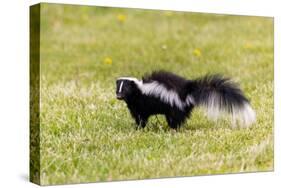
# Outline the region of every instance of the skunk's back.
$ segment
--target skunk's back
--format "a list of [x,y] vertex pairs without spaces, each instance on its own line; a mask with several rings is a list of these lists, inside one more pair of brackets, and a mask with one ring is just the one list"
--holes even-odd
[[182,91],[185,87],[187,80],[184,78],[169,72],[163,71],[155,71],[148,75],[145,75],[143,78],[143,83],[149,83],[155,81],[165,86],[168,90],[172,90],[178,92],[176,93],[181,93]]

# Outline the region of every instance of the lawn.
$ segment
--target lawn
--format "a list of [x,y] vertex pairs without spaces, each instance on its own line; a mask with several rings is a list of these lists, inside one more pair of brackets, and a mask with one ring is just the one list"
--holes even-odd
[[[41,34],[40,59],[41,69],[40,130],[41,184],[56,184],[150,178],[263,171],[273,171],[273,18],[221,15],[133,9],[127,9],[47,4],[41,4]],[[160,69],[168,70],[190,79],[196,78],[208,73],[221,73],[238,82],[250,101],[257,114],[257,121],[250,129],[231,128],[228,118],[214,122],[207,119],[201,109],[196,109],[189,120],[177,132],[171,131],[161,115],[150,118],[147,127],[142,130],[137,130],[125,104],[117,100],[115,94],[115,79],[120,76],[134,76],[140,78],[145,73]]]

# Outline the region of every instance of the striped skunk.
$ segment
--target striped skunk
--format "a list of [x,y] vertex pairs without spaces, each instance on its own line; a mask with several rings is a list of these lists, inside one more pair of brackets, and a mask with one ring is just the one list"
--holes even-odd
[[208,117],[215,119],[224,114],[230,114],[232,118],[232,126],[234,127],[238,124],[243,127],[247,127],[255,122],[255,112],[251,107],[248,99],[244,95],[237,85],[228,78],[225,78],[220,75],[209,75],[193,80],[189,80],[166,71],[157,71],[145,76],[141,80],[131,77],[119,77],[116,82],[116,91],[117,99],[125,101],[132,116],[135,120],[138,127],[145,127],[149,117],[152,115],[161,114],[165,115],[168,124],[171,128],[176,129],[184,122],[186,118],[189,118],[194,107],[200,106],[205,107]]

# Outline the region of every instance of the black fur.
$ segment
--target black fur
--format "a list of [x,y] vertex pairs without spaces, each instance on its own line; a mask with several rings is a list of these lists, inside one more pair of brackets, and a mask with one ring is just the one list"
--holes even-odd
[[205,103],[206,99],[210,97],[213,93],[219,93],[220,97],[220,102],[219,104],[220,108],[224,108],[229,113],[233,113],[233,106],[241,108],[243,104],[248,103],[249,103],[248,99],[244,96],[242,91],[241,91],[236,83],[232,82],[229,78],[225,78],[220,75],[207,75],[207,76],[195,80],[188,86],[189,90],[195,98],[196,104],[200,105],[204,103]]
[[[202,78],[193,80],[189,80],[168,72],[162,71],[157,71],[143,77],[141,82],[144,84],[151,83],[156,81],[165,87],[168,91],[172,91],[176,92],[182,102],[185,103],[186,97],[191,95],[192,99],[192,103],[186,104],[182,109],[176,105],[172,105],[162,100],[159,96],[155,96],[144,94],[134,80],[129,80],[121,78],[117,80],[117,91],[116,89],[117,98],[125,101],[133,118],[134,118],[138,126],[144,128],[148,120],[151,115],[161,114],[165,115],[168,124],[171,128],[176,129],[184,122],[186,118],[189,118],[194,107],[197,106],[206,104],[212,95],[218,96],[220,100],[218,106],[227,112],[234,113],[234,108],[240,108],[248,101],[238,86],[227,78],[225,78],[219,75],[208,75]],[[119,92],[121,82],[123,82],[122,91]]]

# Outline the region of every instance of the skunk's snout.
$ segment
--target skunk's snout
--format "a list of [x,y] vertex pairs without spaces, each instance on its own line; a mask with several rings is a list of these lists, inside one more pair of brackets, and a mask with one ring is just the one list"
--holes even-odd
[[118,100],[122,100],[123,99],[123,95],[121,93],[117,93],[116,96]]

